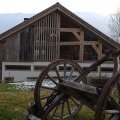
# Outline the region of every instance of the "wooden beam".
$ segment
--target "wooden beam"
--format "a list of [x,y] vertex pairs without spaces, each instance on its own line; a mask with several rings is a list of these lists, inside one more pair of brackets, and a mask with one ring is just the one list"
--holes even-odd
[[80,42],[60,42],[60,45],[80,45]]
[[83,62],[84,54],[84,45],[82,44],[80,45],[80,49],[79,56],[80,62]]
[[[47,19],[47,21],[48,25],[47,23],[48,31],[48,35],[50,35],[50,25],[49,20],[50,18],[48,14]],[[48,50],[49,48],[48,53],[48,59],[50,62],[51,57],[50,59],[51,47],[51,45],[49,43]],[[50,38],[49,37],[49,39],[50,39]],[[47,42],[47,44],[48,44],[48,43]]]
[[95,44],[99,44],[99,42],[97,41],[84,41],[84,45],[90,45]]
[[81,35],[80,35],[75,31],[72,32],[76,38],[80,41],[83,39]]
[[57,49],[56,54],[58,60],[60,57],[60,25],[61,27],[60,22],[60,15],[61,14],[57,13],[57,43],[56,41]]
[[91,43],[92,46],[98,55],[98,59],[102,57],[102,45],[99,41],[97,42]]
[[42,27],[42,21],[40,21],[40,61],[42,61],[42,30],[41,25]]
[[95,42],[93,41],[88,42],[90,41],[86,42],[88,41],[79,42],[81,41],[77,42],[60,42],[60,45],[82,45],[80,44],[87,45],[91,45],[98,44],[98,42],[93,43]]
[[62,32],[81,32],[81,29],[75,28],[59,28],[59,31]]
[[98,40],[99,44],[99,51],[98,58],[99,60],[102,56],[102,43],[99,41]]
[[81,62],[83,62],[84,56],[84,42],[85,44],[84,37],[84,31],[81,31],[80,36],[81,34],[81,38],[80,42],[81,44],[80,45],[79,58]]
[[99,48],[95,45],[97,44],[91,44],[94,49],[99,56]]
[[81,92],[80,91],[91,94],[91,95],[95,95],[98,96],[98,91],[97,93],[96,87],[87,85],[83,83],[79,83],[79,84],[76,82],[66,81],[62,81],[64,82],[59,85],[62,86],[63,86],[67,88],[71,88],[70,89],[78,91],[76,94],[77,96],[77,93]]

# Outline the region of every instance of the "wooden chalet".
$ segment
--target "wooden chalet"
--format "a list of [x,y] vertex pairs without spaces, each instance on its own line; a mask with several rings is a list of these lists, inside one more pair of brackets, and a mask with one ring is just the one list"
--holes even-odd
[[[98,59],[104,55],[105,50],[111,48],[115,48],[119,49],[120,48],[120,44],[116,42],[103,33],[98,30],[76,15],[58,3],[57,3],[36,15],[28,19],[26,19],[21,23],[5,32],[0,35],[0,79],[7,80],[9,80],[14,79],[14,75],[10,72],[13,70],[17,70],[18,68],[19,74],[21,70],[27,70],[31,71],[31,69],[33,70],[39,69],[43,68],[39,65],[46,62],[46,64],[54,60],[59,59],[65,58],[75,60],[79,62],[80,63],[89,63],[94,61]],[[37,62],[34,67],[33,69],[31,67],[33,63]],[[8,74],[7,72],[8,70],[9,72]],[[42,63],[40,64],[37,63]],[[31,77],[33,76],[28,76]]]

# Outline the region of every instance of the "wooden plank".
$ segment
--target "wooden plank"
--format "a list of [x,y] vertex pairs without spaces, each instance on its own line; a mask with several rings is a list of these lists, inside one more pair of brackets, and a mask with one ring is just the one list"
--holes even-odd
[[[53,42],[52,39],[52,26],[51,19],[51,15],[50,17],[50,39],[51,43]],[[50,58],[52,61],[52,54],[53,48],[53,44],[51,44],[51,50]]]
[[0,83],[2,80],[2,61],[0,61]]
[[81,40],[83,40],[82,36],[77,33],[77,31],[73,31],[75,32],[72,32],[77,39],[81,42]]
[[57,44],[56,42],[57,48],[57,52],[56,50],[57,54],[56,52],[57,56],[57,59],[61,58],[60,57],[60,15],[61,14],[57,13]]
[[81,31],[80,35],[81,33],[81,43],[80,47],[79,58],[81,62],[83,62],[84,56],[84,42],[85,44],[84,37],[84,31]]
[[[80,44],[87,45],[94,45],[94,43],[94,41],[89,42],[83,41],[85,42],[80,43],[82,42],[60,42],[60,45],[82,45]],[[95,43],[99,43],[97,42],[95,42]]]
[[84,56],[84,44],[80,44],[80,49],[79,56],[80,62],[83,62]]
[[44,23],[43,18],[42,20],[42,26],[41,30],[42,34],[42,61],[44,61],[44,57],[43,53],[44,49],[44,33],[42,27],[43,29]]
[[36,55],[35,54],[36,59],[34,60],[37,60],[37,23],[36,21],[36,25],[35,34],[35,49],[36,47],[35,51]]
[[36,61],[36,23],[35,23],[34,36],[34,42],[35,52],[34,50],[35,59]]
[[120,112],[117,110],[105,110],[105,114],[119,114]]
[[41,26],[42,24],[40,19],[40,29],[39,27],[40,31],[40,35],[39,33],[40,37],[39,35],[40,41],[40,46],[39,44],[40,50],[40,62],[42,59],[42,53],[41,55],[42,51],[42,37]]
[[95,45],[97,44],[91,44],[93,48],[97,54],[98,56],[99,54],[99,48]]
[[54,12],[54,18],[53,22],[54,20],[53,25],[53,31],[54,37],[53,35],[54,41],[54,51],[53,60],[57,59],[56,58],[56,12]]
[[120,115],[118,113],[117,115],[113,115],[113,117],[109,120],[120,120]]
[[0,61],[2,61],[2,53],[3,55],[2,50],[2,46],[3,48],[2,43],[0,43]]
[[55,29],[56,27],[55,32],[55,44],[54,42],[55,46],[55,52],[54,59],[57,59],[57,53],[58,55],[57,50],[57,12],[55,12]]
[[[50,41],[50,28],[49,19],[49,15],[47,16],[47,20],[48,26],[47,24],[48,28],[48,33],[49,37],[48,38],[48,42],[51,42]],[[51,48],[49,43],[48,43],[49,47],[48,45],[48,62],[50,60],[50,56]]]
[[[44,32],[42,28],[42,62],[43,60],[44,62],[44,54],[43,56],[44,50]],[[44,26],[44,19],[42,19],[42,27]]]
[[[2,59],[0,60],[9,61],[19,61],[19,57],[20,45],[19,47],[20,43],[20,33],[16,33],[16,34],[12,36],[9,38],[8,37],[9,41],[7,39],[6,41],[3,45],[2,47],[1,45],[1,55]],[[22,48],[23,46],[24,45],[26,44],[26,41],[23,45],[22,43]],[[5,52],[6,53],[3,52],[4,50]],[[22,52],[23,54],[23,51]]]
[[57,59],[57,53],[58,55],[57,50],[57,28],[55,31],[55,55],[54,59]]
[[37,22],[37,42],[36,40],[37,44],[36,42],[37,50],[37,60],[39,60],[39,22]]
[[77,90],[78,92],[81,91],[95,95],[99,95],[98,94],[96,87],[85,84],[84,83],[80,83],[69,81],[65,80],[67,81],[62,81],[64,82],[59,85],[61,86],[65,86],[67,89],[67,87],[73,89]]
[[82,43],[83,41],[84,43],[84,33],[83,29],[80,33]]
[[39,51],[38,56],[38,60],[40,60],[40,19],[38,22],[38,41],[39,39],[38,48]]
[[[46,62],[48,59],[48,52],[47,39],[47,30],[45,31],[44,29],[45,35],[45,50]],[[48,27],[47,24],[47,15],[45,18],[45,26]]]
[[[43,30],[44,36],[44,61],[46,61],[46,35],[45,30]],[[45,26],[46,22],[46,17],[44,17],[43,21],[44,19],[44,25],[43,28]]]
[[53,47],[52,56],[52,61],[54,58],[54,52],[55,54],[54,47],[54,29],[53,31],[54,25],[54,21],[53,23],[54,16],[54,12],[51,16],[51,20],[52,28],[51,27],[52,31],[52,43]]
[[38,46],[38,40],[39,28],[39,22],[37,22],[37,29],[36,34],[37,32],[36,37],[36,60],[38,60],[39,59],[38,52],[39,51]]
[[97,41],[84,41],[84,45],[88,45],[95,44],[99,44],[99,42]]
[[99,51],[98,58],[99,60],[102,56],[102,44],[99,39],[98,43],[99,41]]
[[78,42],[60,42],[59,46],[60,45],[80,45],[82,43]]
[[34,27],[32,23],[31,28],[31,33],[30,37],[31,41],[31,60],[34,60]]
[[62,32],[81,32],[82,29],[76,28],[59,28],[59,31]]
[[[55,30],[53,30],[53,61],[55,58],[55,53],[56,55],[55,51],[56,53],[55,48]],[[54,24],[54,23],[53,22],[53,24]]]

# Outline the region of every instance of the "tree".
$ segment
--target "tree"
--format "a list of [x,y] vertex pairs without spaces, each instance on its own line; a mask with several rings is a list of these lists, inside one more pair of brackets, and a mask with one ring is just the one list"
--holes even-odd
[[111,32],[111,36],[115,41],[120,42],[120,8],[119,8],[116,13],[112,14],[111,17],[110,21],[109,26]]

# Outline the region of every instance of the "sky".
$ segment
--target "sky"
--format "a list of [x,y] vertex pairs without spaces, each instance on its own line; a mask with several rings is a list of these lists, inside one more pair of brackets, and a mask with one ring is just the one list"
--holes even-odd
[[45,9],[49,7],[57,2],[58,2],[68,9],[73,12],[91,12],[96,13],[102,15],[112,14],[116,12],[119,7],[120,9],[120,0],[0,0],[0,14],[3,13],[3,14],[6,13],[36,13],[40,12]]

